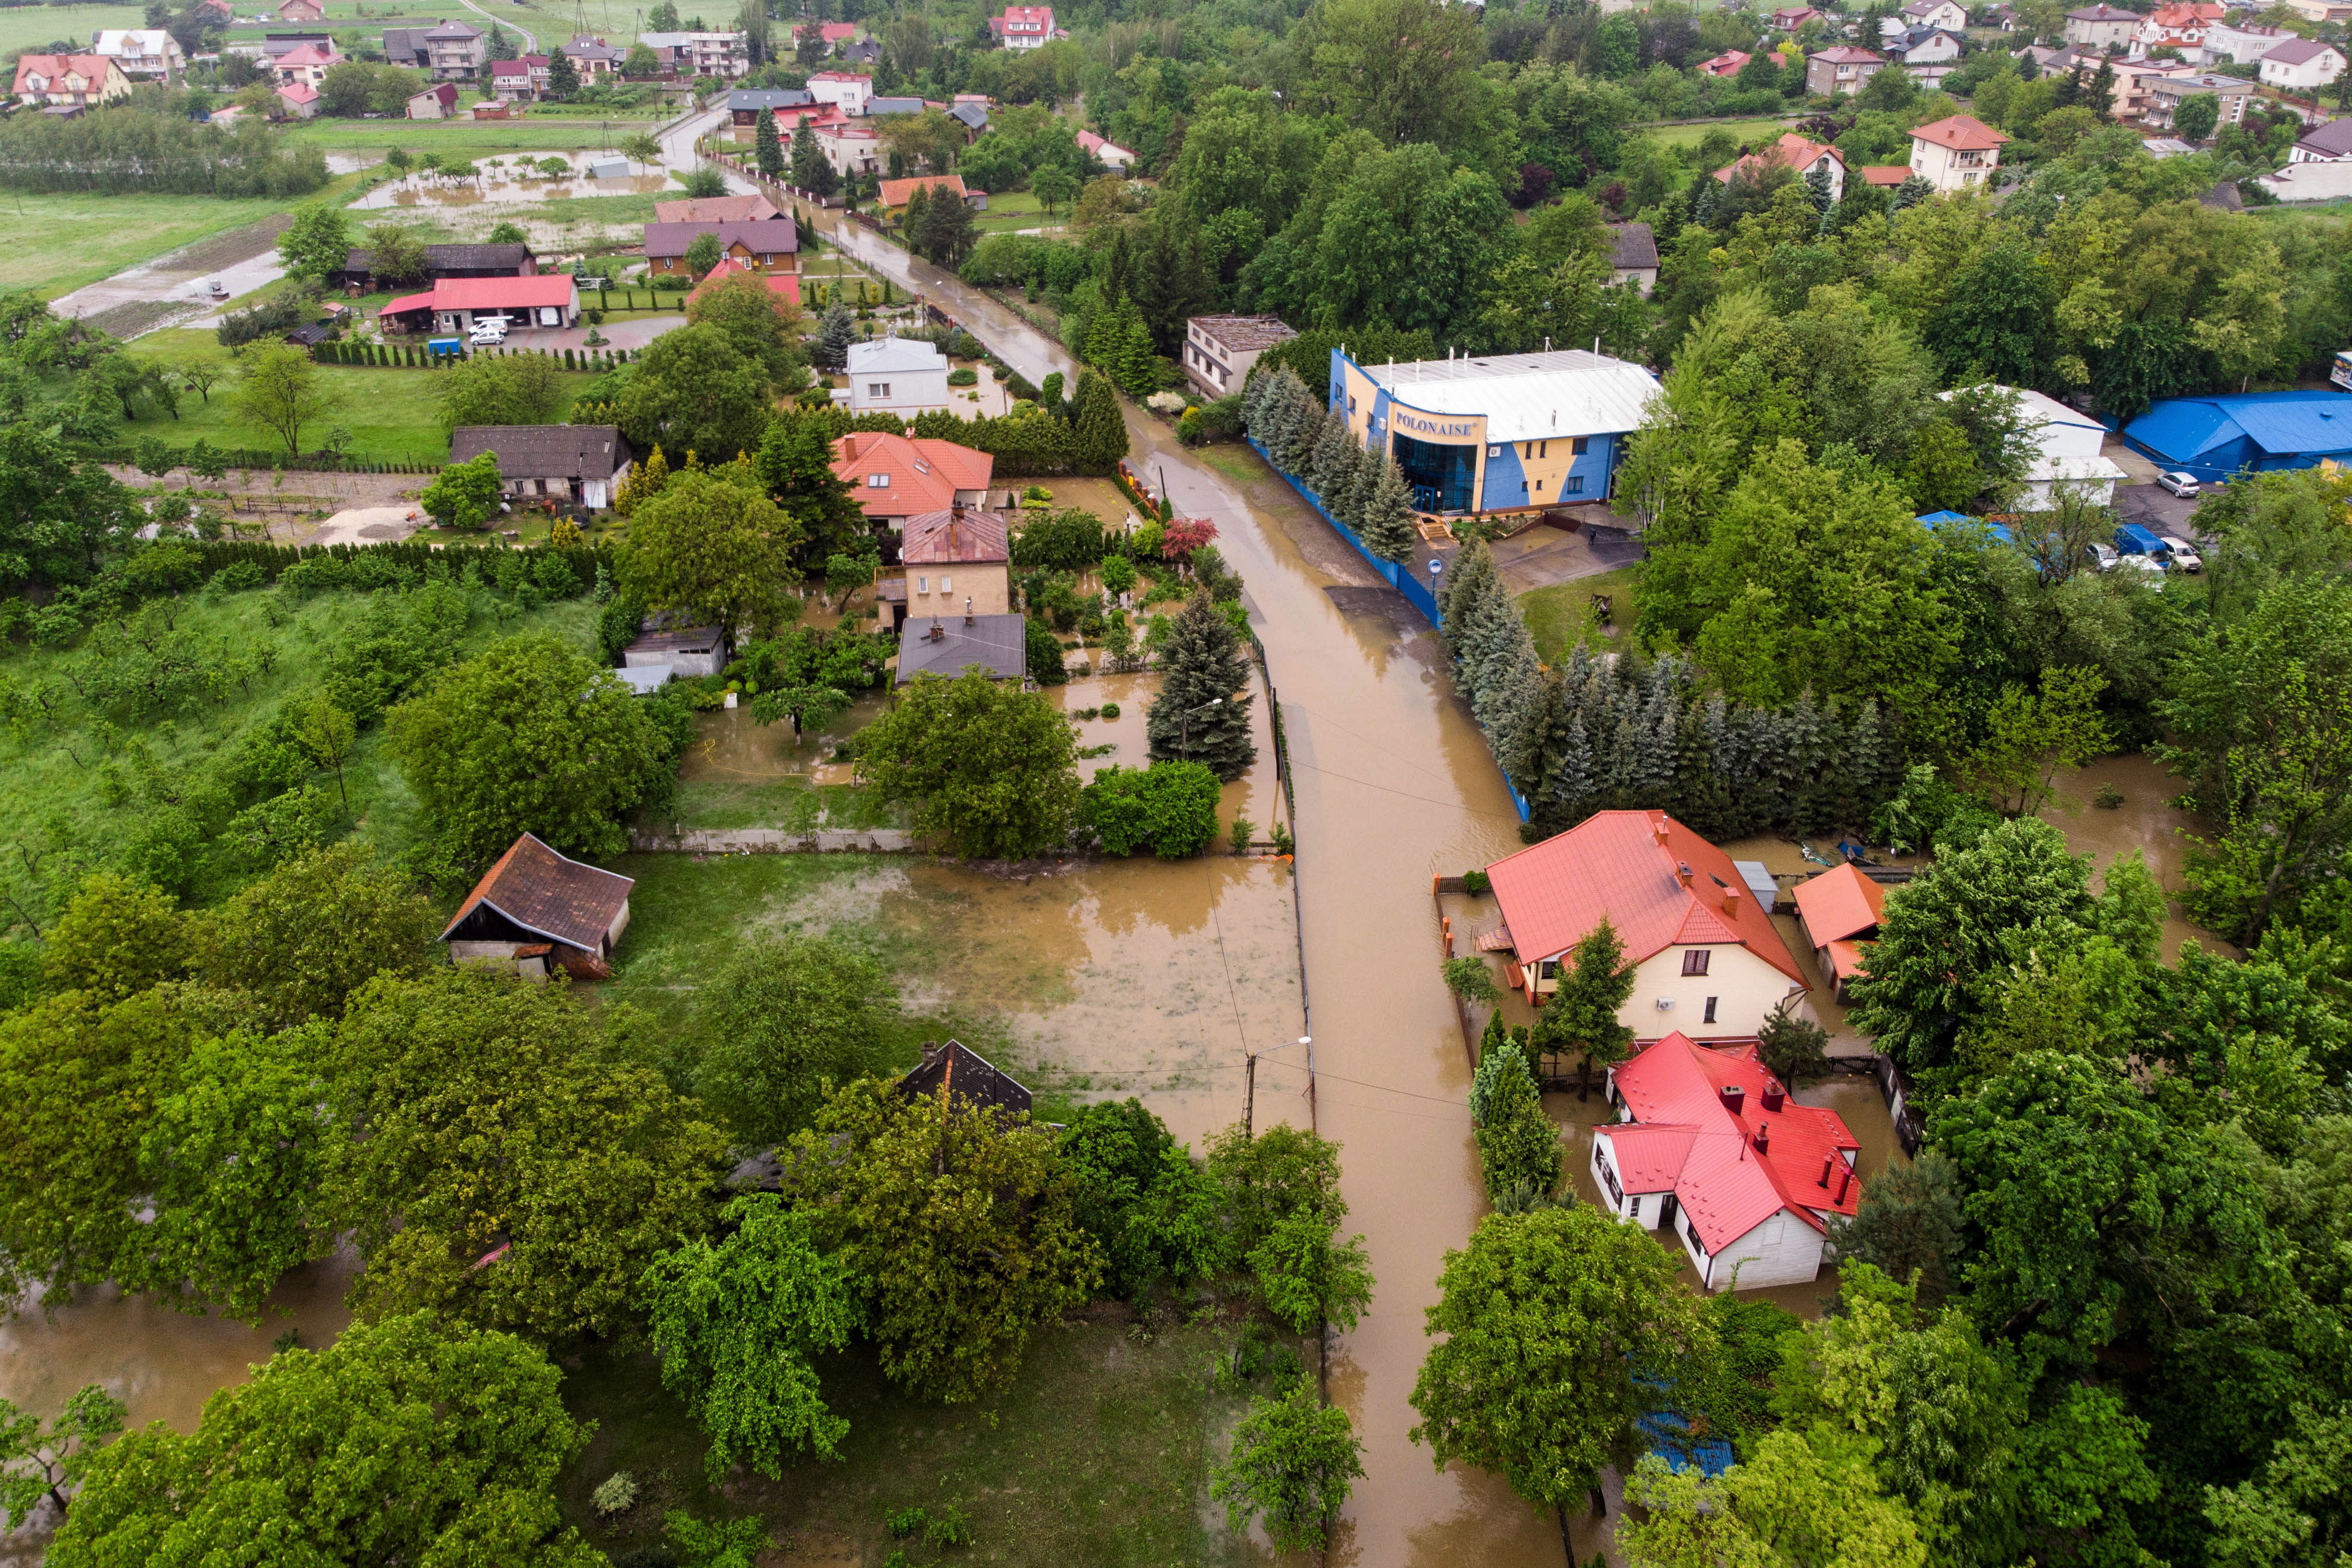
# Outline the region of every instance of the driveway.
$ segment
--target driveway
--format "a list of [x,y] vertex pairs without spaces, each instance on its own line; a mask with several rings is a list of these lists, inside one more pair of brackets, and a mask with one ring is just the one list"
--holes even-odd
[[2196,536],[2189,520],[2200,503],[2197,498],[2179,498],[2152,484],[2119,485],[2115,493],[2113,507],[2119,523],[2142,525],[2161,535],[2169,534],[2194,541]]
[[[667,315],[606,324],[600,331],[607,342],[601,346],[635,350],[644,348],[658,337],[688,323],[685,314]],[[565,349],[583,350],[590,329],[583,325],[566,329],[533,329],[509,331],[506,345],[510,348],[560,351]]]

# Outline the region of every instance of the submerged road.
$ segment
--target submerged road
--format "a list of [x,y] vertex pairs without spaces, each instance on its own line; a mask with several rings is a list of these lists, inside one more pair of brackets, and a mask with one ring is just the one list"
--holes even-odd
[[[1179,446],[1165,425],[1129,408],[1132,463],[1168,486],[1181,514],[1214,519],[1221,549],[1244,578],[1282,703],[1297,793],[1297,873],[1321,1132],[1343,1145],[1343,1186],[1380,1285],[1368,1320],[1335,1349],[1329,1386],[1365,1441],[1364,1468],[1330,1561],[1363,1568],[1558,1565],[1563,1558],[1557,1526],[1484,1471],[1439,1471],[1408,1434],[1416,1417],[1408,1401],[1427,1343],[1423,1322],[1447,1249],[1461,1246],[1486,1208],[1465,1105],[1469,1074],[1453,1005],[1441,981],[1429,879],[1486,863],[1518,847],[1517,819],[1485,742],[1454,691],[1438,640],[1344,543],[1245,449],[1222,448],[1215,462]],[[840,215],[803,207],[801,221],[874,271],[936,300],[1032,382],[1077,369],[1072,355],[1001,305]],[[1265,1087],[1304,1085],[1295,1050],[1265,1058]],[[1576,1545],[1583,1561],[1595,1544],[1586,1525]]]

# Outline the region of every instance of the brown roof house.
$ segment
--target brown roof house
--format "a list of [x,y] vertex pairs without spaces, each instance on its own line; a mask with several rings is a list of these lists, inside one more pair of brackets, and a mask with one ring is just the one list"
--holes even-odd
[[1648,296],[1656,285],[1660,263],[1652,225],[1637,222],[1607,225],[1612,245],[1612,282],[1619,284],[1630,281],[1637,283],[1643,295]]
[[562,856],[530,833],[524,833],[478,883],[441,936],[456,962],[512,967],[525,978],[544,979],[556,966],[581,978],[607,978],[610,955],[629,924],[633,880]]
[[886,570],[878,591],[893,617],[891,631],[898,631],[910,618],[921,620],[1003,615],[1010,611],[1008,525],[1003,515],[956,503],[947,509],[915,515],[907,518],[900,544],[900,568]]
[[450,462],[462,464],[485,452],[496,453],[504,494],[528,505],[549,499],[594,511],[608,508],[633,463],[633,453],[616,425],[516,425],[460,427],[452,433]]
[[645,251],[650,273],[666,275],[688,273],[687,254],[697,237],[707,233],[717,236],[722,256],[734,257],[761,271],[797,272],[799,243],[795,223],[789,217],[739,222],[656,222],[645,225]]

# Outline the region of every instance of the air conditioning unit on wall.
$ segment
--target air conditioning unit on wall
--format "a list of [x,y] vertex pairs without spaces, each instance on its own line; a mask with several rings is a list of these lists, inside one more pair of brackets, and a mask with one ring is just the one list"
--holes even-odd
[[1655,1008],[1660,1010],[1667,1010],[1673,1009],[1675,1005],[1675,999],[1669,997],[1660,997],[1655,999]]

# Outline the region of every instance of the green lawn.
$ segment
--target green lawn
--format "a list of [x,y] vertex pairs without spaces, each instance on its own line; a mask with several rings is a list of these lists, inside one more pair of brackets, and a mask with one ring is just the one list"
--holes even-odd
[[383,151],[396,144],[416,152],[433,152],[473,158],[497,156],[518,152],[545,152],[583,149],[617,150],[621,141],[653,124],[645,119],[616,116],[604,119],[529,118],[501,121],[449,120],[428,121],[318,119],[289,128],[285,133],[289,139],[335,152]]
[[1696,147],[1714,130],[1726,130],[1741,143],[1750,142],[1759,136],[1773,136],[1788,129],[1790,120],[1761,118],[1671,126],[1634,127],[1635,131],[1664,145]]
[[1002,194],[991,193],[988,210],[976,217],[977,227],[983,233],[1062,225],[1067,218],[1066,204],[1051,216],[1046,214],[1034,193],[1027,192],[1013,192]]
[[[50,298],[184,246],[289,210],[297,204],[278,198],[223,199],[201,195],[44,193],[0,192],[0,287],[32,287]],[[346,176],[305,201],[344,199],[364,183],[363,180]],[[0,19],[19,14],[0,9]]]
[[[320,366],[320,380],[341,400],[337,408],[302,434],[303,449],[314,450],[330,427],[341,425],[352,434],[353,455],[393,461],[443,462],[447,455],[447,438],[438,418],[436,371],[431,370]],[[149,418],[123,427],[122,440],[133,442],[152,434],[176,446],[188,445],[200,436],[221,447],[278,448],[283,444],[268,428],[248,421],[236,405],[233,380],[214,388],[209,402],[184,395],[178,419]],[[136,357],[174,362],[203,359],[226,361],[230,357],[208,329],[181,329],[153,333],[134,341],[127,350]],[[570,395],[576,397],[594,378],[583,372],[564,376]]]
[[134,5],[41,5],[0,8],[0,54],[10,56],[53,42],[72,39],[80,49],[89,48],[92,33],[104,28],[143,27],[143,9]]
[[726,830],[762,828],[799,831],[823,826],[835,829],[904,826],[905,813],[878,800],[874,790],[850,785],[813,786],[804,777],[788,776],[762,781],[698,781],[680,784],[676,805],[667,819],[688,830]]
[[[806,1460],[785,1468],[780,1482],[740,1470],[714,1490],[703,1471],[706,1441],[679,1402],[663,1388],[652,1356],[593,1351],[562,1389],[571,1413],[597,1426],[588,1450],[559,1483],[564,1513],[613,1556],[657,1543],[665,1511],[680,1508],[708,1519],[757,1515],[791,1550],[772,1560],[836,1563],[992,1563],[1015,1568],[1163,1568],[1259,1560],[1243,1541],[1231,1537],[1206,1496],[1209,1468],[1243,1399],[1215,1388],[1203,1371],[1239,1338],[1237,1329],[1215,1324],[1131,1333],[1116,1322],[1090,1322],[1039,1333],[1011,1388],[968,1405],[919,1404],[888,1386],[866,1353],[820,1363],[826,1404],[851,1425],[835,1462]],[[890,1538],[885,1513],[915,1506],[967,1518],[972,1543],[950,1552]],[[638,1482],[640,1501],[616,1520],[601,1520],[588,1501],[594,1486],[622,1469]]]
[[[1633,591],[1638,568],[1630,567],[1538,590],[1517,597],[1539,657],[1547,663],[1558,663],[1580,641],[1596,648],[1625,647],[1637,622]],[[1591,599],[1597,593],[1611,597],[1612,622],[1618,637],[1613,641],[1601,630],[1592,613]]]

